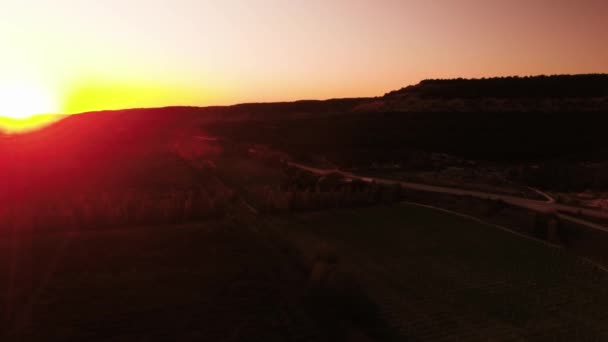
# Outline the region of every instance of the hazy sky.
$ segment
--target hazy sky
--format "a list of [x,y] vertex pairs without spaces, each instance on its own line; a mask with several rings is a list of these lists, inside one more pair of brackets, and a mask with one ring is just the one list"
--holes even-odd
[[242,102],[381,95],[424,78],[600,72],[608,72],[608,0],[334,0],[217,0],[0,0],[0,89],[18,81],[27,87],[47,89],[60,105],[59,110],[73,112],[92,109],[186,104],[191,105],[225,104]]

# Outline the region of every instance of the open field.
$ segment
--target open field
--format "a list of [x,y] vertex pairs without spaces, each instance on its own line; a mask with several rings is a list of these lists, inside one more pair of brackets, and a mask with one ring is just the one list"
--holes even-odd
[[608,278],[606,274],[562,250],[463,218],[429,209],[406,205],[303,215],[277,223],[282,226],[290,238],[310,245],[326,243],[336,252],[340,267],[354,273],[370,292],[371,297],[378,303],[385,318],[404,335],[412,340],[452,340],[467,341],[540,340],[557,341],[604,340],[608,338]]
[[322,336],[301,302],[307,279],[306,270],[271,238],[267,238],[234,224],[211,222],[205,224],[136,228],[82,233],[38,234],[0,242],[0,265],[1,321],[0,338],[4,341],[138,341],[144,340],[165,341],[307,341]]
[[[2,320],[5,336],[15,340],[32,341],[74,340],[124,341],[136,339],[224,340],[311,341],[350,340],[352,336],[366,336],[364,340],[466,341],[547,340],[551,341],[602,340],[608,337],[608,276],[596,268],[563,250],[454,215],[416,206],[398,204],[367,208],[262,216],[245,223],[228,220],[183,225],[25,235],[4,239],[0,245],[3,304]],[[330,260],[321,285],[313,281],[320,261]],[[320,296],[313,290],[320,286],[325,291]],[[333,256],[319,258],[319,253]]]

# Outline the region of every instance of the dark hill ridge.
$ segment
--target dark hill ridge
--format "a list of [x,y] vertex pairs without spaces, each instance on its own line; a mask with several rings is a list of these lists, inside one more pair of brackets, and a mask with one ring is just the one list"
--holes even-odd
[[592,75],[491,78],[479,80],[428,80],[382,97],[275,103],[255,103],[221,107],[173,107],[84,113],[70,116],[41,130],[6,139],[0,139],[0,169],[4,170],[4,182],[14,183],[8,175],[21,176],[31,173],[59,174],[68,181],[74,181],[64,170],[79,168],[80,174],[103,175],[143,155],[167,148],[176,135],[194,135],[199,129],[251,142],[264,141],[273,145],[307,152],[314,147],[325,153],[335,148],[341,156],[346,153],[359,155],[365,148],[392,154],[407,147],[426,151],[447,153],[466,157],[498,160],[529,159],[534,160],[567,156],[577,159],[608,160],[604,131],[608,121],[608,75]]
[[585,74],[581,75],[565,75],[514,77],[503,77],[476,79],[431,79],[422,81],[418,85],[410,86],[388,93],[385,97],[391,97],[407,95],[413,95],[422,97],[445,98],[550,98],[564,97],[579,98],[604,97],[608,95],[608,74]]
[[[480,112],[539,111],[546,112],[559,111],[608,111],[608,74],[588,74],[586,75],[568,75],[513,77],[502,77],[482,79],[431,79],[388,93],[381,97],[332,99],[326,100],[305,100],[290,102],[262,103],[248,103],[225,106],[196,107],[180,106],[157,108],[146,108],[91,112],[68,116],[41,131],[36,132],[36,135],[52,135],[85,129],[81,135],[90,134],[89,130],[99,130],[99,126],[89,126],[89,121],[97,122],[106,128],[124,126],[130,124],[145,123],[146,126],[163,126],[174,121],[189,122],[193,120],[200,122],[235,121],[316,118],[322,118],[338,114],[388,112],[414,112],[418,113],[454,111],[459,112]],[[493,99],[499,102],[490,103]]]

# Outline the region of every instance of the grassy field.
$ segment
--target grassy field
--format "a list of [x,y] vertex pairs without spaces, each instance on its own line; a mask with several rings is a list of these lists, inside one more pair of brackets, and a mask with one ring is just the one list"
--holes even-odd
[[596,341],[608,339],[608,278],[605,274],[579,259],[560,250],[535,241],[522,238],[502,230],[447,213],[409,205],[308,214],[276,222],[291,240],[303,246],[329,245],[339,259],[339,267],[354,274],[369,292],[372,299],[377,302],[385,319],[405,336],[412,340],[439,340],[478,341],[499,340]]
[[109,341],[154,340],[271,341],[375,341],[394,340],[433,341],[542,340],[553,341],[606,340],[608,336],[608,277],[587,263],[559,249],[463,218],[421,207],[402,205],[252,217],[247,222],[232,219],[168,226],[16,235],[0,240],[0,336],[3,341],[55,341],[78,340]]
[[306,341],[323,336],[299,301],[305,288],[307,273],[290,254],[271,238],[231,223],[210,222],[205,224],[135,228],[96,232],[44,234],[0,241],[0,341],[192,341]]

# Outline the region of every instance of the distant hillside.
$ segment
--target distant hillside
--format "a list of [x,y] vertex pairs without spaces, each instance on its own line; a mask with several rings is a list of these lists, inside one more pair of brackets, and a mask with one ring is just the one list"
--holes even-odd
[[511,113],[515,112],[536,113],[608,112],[608,74],[590,74],[586,75],[571,75],[511,77],[476,79],[425,80],[416,85],[409,86],[386,94],[382,97],[354,109],[358,112],[407,112],[411,113],[436,112],[499,113]]
[[475,79],[436,79],[424,80],[417,85],[411,86],[386,94],[387,97],[391,97],[407,95],[414,95],[422,97],[449,98],[533,98],[553,98],[564,97],[579,98],[602,97],[608,96],[608,74],[587,74],[585,75],[567,75],[516,77],[506,77]]
[[[350,148],[354,151],[370,144],[383,149],[408,147],[426,151],[443,152],[473,158],[498,159],[533,159],[564,156],[608,160],[608,149],[604,148],[604,131],[608,121],[608,75],[593,75],[490,78],[478,80],[430,80],[375,98],[335,99],[323,101],[302,101],[279,103],[257,103],[220,107],[174,107],[85,113],[68,117],[41,130],[0,141],[0,166],[4,171],[16,168],[13,155],[17,151],[47,168],[61,170],[73,167],[76,162],[91,175],[98,174],[97,170],[108,170],[110,165],[119,164],[167,144],[177,132],[189,132],[223,125],[222,132],[250,141],[269,140],[287,145],[316,146],[321,150]],[[281,127],[276,133],[265,131]],[[53,163],[41,163],[51,158]]]

